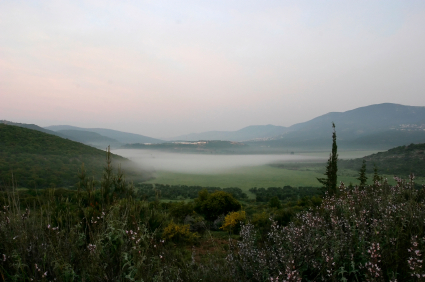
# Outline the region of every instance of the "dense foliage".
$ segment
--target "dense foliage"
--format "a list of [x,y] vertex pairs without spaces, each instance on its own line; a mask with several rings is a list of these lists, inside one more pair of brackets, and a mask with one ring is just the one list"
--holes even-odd
[[411,145],[397,147],[384,152],[380,152],[366,157],[352,160],[340,160],[339,163],[340,167],[350,169],[358,170],[362,165],[363,159],[367,162],[367,173],[373,173],[374,164],[378,167],[381,174],[397,175],[407,177],[410,173],[414,173],[417,176],[425,177],[425,144],[409,144]]
[[321,194],[320,188],[316,187],[298,187],[285,186],[281,187],[257,188],[255,187],[248,190],[256,196],[256,202],[269,202],[272,198],[276,197],[282,201],[295,201],[301,198],[306,197],[316,196]]
[[213,220],[222,215],[226,215],[230,212],[237,211],[241,209],[241,204],[230,194],[226,192],[222,191],[216,191],[210,194],[207,190],[203,190],[199,192],[199,197],[195,201],[195,211],[201,214],[208,220]]
[[[74,186],[78,179],[76,172],[84,162],[87,168],[87,175],[99,178],[102,174],[105,156],[105,152],[101,150],[56,136],[25,128],[10,125],[0,124],[0,184],[11,180],[13,174],[13,181],[20,187],[36,188],[57,187],[65,187]],[[111,155],[114,162],[120,163],[124,166],[128,166],[126,170],[128,174],[132,172],[128,168],[129,161],[126,159],[117,155]]]
[[425,189],[415,190],[412,179],[407,183],[398,178],[396,187],[377,182],[372,186],[348,188],[342,184],[339,188],[337,195],[326,195],[322,204],[318,209],[299,213],[286,228],[273,221],[270,231],[263,242],[257,242],[256,230],[254,226],[249,224],[243,226],[241,232],[242,241],[234,245],[234,252],[228,258],[235,272],[244,273],[246,279],[253,281],[279,280],[284,281],[419,281],[425,277],[423,255],[425,251]]
[[193,199],[197,198],[200,191],[205,189],[211,193],[215,191],[224,191],[230,194],[237,199],[247,199],[248,197],[240,188],[234,187],[227,188],[213,187],[192,186],[180,185],[151,184],[144,183],[140,183],[135,185],[137,192],[138,196],[143,199],[152,201],[158,197],[162,199],[173,200]]

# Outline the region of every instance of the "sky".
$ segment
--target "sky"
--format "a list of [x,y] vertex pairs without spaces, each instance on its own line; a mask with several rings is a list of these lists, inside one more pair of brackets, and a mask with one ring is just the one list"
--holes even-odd
[[368,105],[388,102],[416,106],[425,106],[425,1],[361,1],[267,1],[234,0],[194,1],[144,1],[74,0],[70,1],[48,0],[38,1],[0,0],[0,119],[43,126],[68,124],[83,127],[101,127],[131,132],[158,138],[167,138],[190,133],[214,130],[237,130],[250,125],[272,124],[286,126],[306,121],[329,112],[341,112]]

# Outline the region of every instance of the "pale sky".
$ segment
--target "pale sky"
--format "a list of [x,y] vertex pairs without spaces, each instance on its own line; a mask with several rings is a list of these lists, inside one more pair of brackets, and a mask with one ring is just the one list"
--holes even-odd
[[387,102],[425,107],[425,1],[358,1],[230,1],[134,1],[76,0],[68,1],[48,0],[38,1],[0,0],[0,119],[45,126],[63,124],[85,127],[105,127],[160,138],[212,130],[237,130],[248,125],[269,124],[288,126],[333,111],[344,111],[367,105]]

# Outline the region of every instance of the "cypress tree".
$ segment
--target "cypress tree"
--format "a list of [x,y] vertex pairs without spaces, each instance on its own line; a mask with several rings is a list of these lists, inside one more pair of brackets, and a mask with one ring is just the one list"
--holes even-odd
[[378,173],[378,169],[375,163],[374,166],[374,170],[373,183],[375,184],[376,182],[380,182],[382,181],[382,177],[380,177]]
[[337,151],[336,136],[335,125],[336,124],[332,123],[333,130],[332,139],[332,150],[328,160],[327,163],[325,175],[327,177],[321,178],[317,178],[318,181],[323,185],[322,189],[329,194],[336,194],[337,192],[337,173],[338,169],[337,164],[338,156]]
[[359,186],[360,188],[364,188],[366,185],[367,179],[368,179],[366,175],[366,161],[364,158],[363,161],[362,166],[359,172],[359,177],[357,178],[360,182]]

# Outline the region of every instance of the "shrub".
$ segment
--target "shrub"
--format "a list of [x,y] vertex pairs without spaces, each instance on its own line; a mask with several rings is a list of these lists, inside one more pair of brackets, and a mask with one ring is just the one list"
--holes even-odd
[[249,224],[242,226],[241,231],[242,240],[238,243],[238,254],[230,253],[228,258],[233,264],[232,269],[239,269],[247,279],[254,281],[275,280],[302,281],[380,281],[415,281],[416,277],[425,277],[424,263],[421,257],[425,252],[425,189],[416,190],[412,179],[407,183],[395,177],[397,185],[392,187],[386,183],[367,186],[363,189],[356,188],[348,189],[342,184],[337,195],[326,195],[320,207],[316,209],[299,213],[286,228],[273,221],[266,240],[260,244],[256,243],[257,236],[253,225]]
[[274,197],[270,199],[269,204],[271,208],[277,208],[277,209],[281,208],[281,203],[278,197],[276,196],[274,196]]
[[199,195],[197,199],[195,199],[195,210],[204,216],[206,220],[212,221],[221,215],[227,214],[230,212],[237,211],[241,209],[241,204],[230,194],[226,192],[222,191],[217,191],[211,194],[210,194],[205,190],[199,192]]
[[230,232],[235,232],[239,230],[241,222],[245,222],[246,218],[246,216],[245,211],[240,211],[236,212],[232,212],[227,215],[226,214],[223,225],[219,228]]
[[200,236],[195,233],[190,232],[189,228],[190,228],[189,224],[183,225],[173,223],[175,222],[170,222],[168,226],[164,229],[163,234],[163,238],[167,240],[171,241],[175,243],[193,243]]

